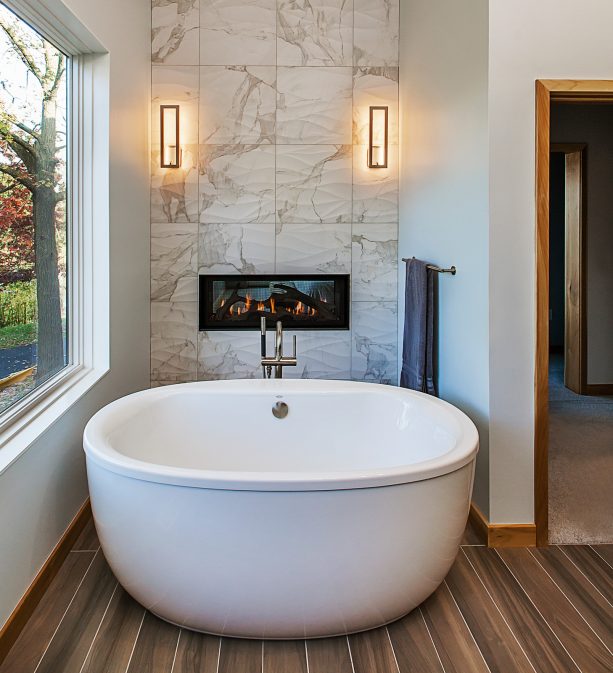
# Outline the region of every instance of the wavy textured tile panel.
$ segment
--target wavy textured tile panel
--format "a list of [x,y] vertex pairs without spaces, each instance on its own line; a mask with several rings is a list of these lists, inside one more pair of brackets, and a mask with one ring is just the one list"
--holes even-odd
[[352,65],[353,45],[353,0],[279,0],[277,11],[277,65],[308,66],[333,66]]
[[223,223],[275,222],[275,147],[265,145],[206,145],[200,147],[199,182],[200,222]]
[[199,0],[152,0],[152,63],[157,64],[180,65],[198,65],[199,59]]
[[276,35],[275,0],[201,0],[200,31],[200,65],[276,65]]
[[198,253],[198,224],[152,224],[151,229],[151,301],[170,301],[174,302],[197,301],[198,295],[197,281]]
[[388,136],[390,144],[397,145],[399,141],[398,128],[398,89],[399,71],[397,67],[384,67],[363,66],[353,68],[353,144],[358,145],[368,145],[369,139],[369,106],[388,106]]
[[395,145],[389,147],[388,168],[382,168],[372,169],[367,167],[367,146],[354,146],[353,153],[353,221],[358,223],[363,222],[377,222],[386,223],[398,221],[398,149]]
[[200,86],[201,90],[199,127],[200,127],[200,144],[275,144],[276,68],[273,66],[256,66],[233,65],[229,66],[201,66],[200,71]]
[[292,223],[277,225],[276,246],[276,273],[349,273],[351,264],[351,224],[314,224]]
[[151,135],[154,145],[160,146],[160,105],[167,104],[171,105],[180,104],[180,141],[182,145],[192,145],[198,143],[198,111],[199,89],[199,68],[195,66],[163,66],[152,67],[152,98]]
[[352,69],[348,67],[279,67],[277,85],[277,144],[351,144],[352,86]]
[[261,377],[260,356],[260,340],[257,331],[251,330],[244,331],[217,331],[199,332],[198,343],[198,376],[200,380],[217,380],[228,379],[257,378]]
[[[299,341],[300,366],[286,376],[396,381],[396,331],[398,184],[398,0],[152,0],[152,52],[153,56],[151,289],[153,304],[162,306],[152,318],[152,379],[157,383],[190,380],[199,374],[195,356],[197,272],[253,274],[274,272],[352,273],[353,332],[300,332]],[[231,331],[200,334],[201,378],[231,378],[259,375],[258,340],[245,333]],[[181,104],[182,163],[180,169],[160,169],[159,104]],[[366,168],[369,105],[389,106],[390,168],[380,170]],[[193,304],[193,316],[183,319],[180,312]]]
[[352,379],[396,385],[398,381],[397,343],[398,339],[397,330],[397,304],[393,302],[353,302],[352,307]]
[[274,223],[259,223],[257,224],[201,224],[198,243],[199,249],[199,267],[200,273],[240,273],[244,274],[265,273],[272,273],[274,269]]
[[397,260],[398,242],[398,226],[395,222],[391,224],[371,223],[354,225],[352,233],[352,301],[396,301],[398,288]]
[[399,0],[354,0],[354,65],[375,65],[398,66],[399,31]]
[[297,355],[298,365],[294,367],[287,367],[284,371],[284,378],[306,378],[351,380],[351,331],[320,330],[322,331],[286,331],[285,336],[284,351],[288,354],[291,350],[292,337],[296,333],[297,341]]
[[152,148],[151,165],[151,221],[158,223],[191,222],[198,223],[198,192],[197,145],[183,145],[181,167],[174,169],[160,168],[160,151],[159,146]]
[[352,148],[348,145],[278,145],[276,149],[276,208],[277,220],[282,223],[296,222],[307,223],[311,222],[320,223],[349,222],[351,218],[352,178]]
[[197,302],[151,302],[151,377],[152,381],[181,382],[197,380]]

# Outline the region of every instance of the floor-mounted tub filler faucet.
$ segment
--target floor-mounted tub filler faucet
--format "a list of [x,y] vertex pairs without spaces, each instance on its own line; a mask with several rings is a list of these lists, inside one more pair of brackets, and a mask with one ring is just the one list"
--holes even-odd
[[293,336],[293,355],[290,357],[283,357],[283,329],[281,320],[276,322],[275,349],[274,357],[268,357],[266,353],[266,317],[261,317],[261,364],[264,378],[271,378],[273,366],[275,370],[275,378],[282,378],[282,371],[284,366],[297,366],[296,349],[296,335]]

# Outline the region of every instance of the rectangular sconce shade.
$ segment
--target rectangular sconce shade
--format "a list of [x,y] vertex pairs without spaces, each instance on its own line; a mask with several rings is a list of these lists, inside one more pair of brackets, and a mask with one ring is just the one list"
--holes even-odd
[[387,168],[388,164],[388,106],[371,106],[369,113],[369,133],[368,168]]
[[180,110],[178,105],[160,105],[160,112],[161,144],[161,168],[178,168],[180,165],[180,145],[179,122]]

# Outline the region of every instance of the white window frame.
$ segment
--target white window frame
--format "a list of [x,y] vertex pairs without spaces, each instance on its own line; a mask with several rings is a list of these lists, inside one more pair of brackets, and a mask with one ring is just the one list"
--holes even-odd
[[69,364],[56,375],[7,409],[0,417],[0,474],[52,424],[110,370],[109,261],[109,55],[101,44],[78,20],[60,0],[47,0],[44,4],[36,0],[2,0],[7,7],[70,57],[67,88],[69,92],[67,181],[68,185],[67,221],[68,263],[68,342]]

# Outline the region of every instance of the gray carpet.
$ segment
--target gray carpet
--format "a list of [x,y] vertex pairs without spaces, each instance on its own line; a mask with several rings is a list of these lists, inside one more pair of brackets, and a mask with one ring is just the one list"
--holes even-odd
[[563,386],[563,367],[558,359],[552,359],[550,370],[550,435],[549,458],[549,537],[552,544],[591,544],[613,543],[613,397],[594,397],[577,395]]

